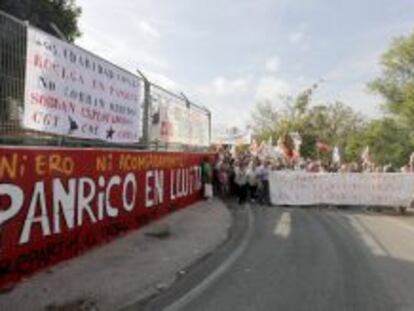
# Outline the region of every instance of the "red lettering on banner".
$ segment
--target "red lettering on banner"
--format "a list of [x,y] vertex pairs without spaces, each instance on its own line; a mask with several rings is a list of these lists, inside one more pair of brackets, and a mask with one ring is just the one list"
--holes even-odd
[[116,88],[112,86],[110,86],[109,89],[109,94],[117,97],[124,100],[135,101],[137,100],[137,95],[121,89]]
[[75,106],[73,102],[69,101],[60,101],[57,97],[49,95],[45,95],[37,92],[34,92],[30,93],[31,104],[33,104],[41,106],[49,109],[53,109],[63,111],[67,113],[75,113]]
[[100,122],[110,123],[110,115],[107,113],[103,113],[99,110],[98,110],[91,108],[82,108],[81,111],[81,115],[86,119],[95,121]]
[[44,56],[39,54],[34,55],[33,65],[38,68],[52,73],[59,78],[69,81],[78,83],[84,85],[84,79],[82,75],[78,72],[72,69],[68,69],[60,64],[58,61],[52,60]]

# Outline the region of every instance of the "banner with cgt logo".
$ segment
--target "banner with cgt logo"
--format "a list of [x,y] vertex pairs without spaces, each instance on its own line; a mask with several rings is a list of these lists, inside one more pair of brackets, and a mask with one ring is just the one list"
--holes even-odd
[[143,99],[143,93],[141,80],[132,74],[80,48],[65,42],[29,26],[27,37],[27,45],[24,118],[23,124],[26,128],[54,134],[119,143],[133,143],[138,141],[141,124],[140,113],[140,105]]

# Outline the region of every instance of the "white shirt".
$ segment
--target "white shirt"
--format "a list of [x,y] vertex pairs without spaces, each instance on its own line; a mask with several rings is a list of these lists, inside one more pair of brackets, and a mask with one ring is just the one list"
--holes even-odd
[[250,186],[254,186],[257,185],[257,178],[255,169],[251,168],[250,167],[247,171],[247,181]]
[[260,180],[264,181],[269,179],[269,168],[263,165],[259,165],[261,166],[257,167],[255,173],[256,173],[256,177]]
[[247,175],[246,170],[239,169],[241,168],[239,167],[235,167],[235,183],[240,186],[243,185],[245,185],[247,182]]

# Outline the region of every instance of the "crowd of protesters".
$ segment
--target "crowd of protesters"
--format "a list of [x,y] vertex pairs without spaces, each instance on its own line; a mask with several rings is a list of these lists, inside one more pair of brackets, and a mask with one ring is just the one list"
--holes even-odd
[[248,200],[265,205],[270,205],[269,188],[269,173],[271,169],[271,163],[267,160],[262,160],[247,153],[240,154],[237,156],[232,156],[230,152],[221,152],[213,168],[213,186],[215,193],[223,197],[236,196],[240,205]]
[[400,168],[396,168],[390,165],[380,166],[374,164],[370,157],[368,148],[364,151],[360,162],[342,163],[339,161],[329,161],[328,164],[319,160],[304,159],[300,157],[294,158],[293,160],[286,157],[275,157],[259,155],[247,150],[243,152],[232,152],[227,148],[223,147],[216,151],[218,155],[215,163],[208,168],[202,170],[208,173],[208,181],[204,180],[208,194],[206,196],[218,195],[222,197],[228,197],[233,196],[237,198],[240,205],[248,201],[255,202],[264,205],[270,205],[269,175],[271,171],[278,170],[292,170],[316,173],[355,173],[414,172],[414,152],[410,157],[408,164]]
[[228,149],[222,148],[218,153],[217,161],[211,166],[211,175],[212,192],[216,195],[224,197],[236,196],[240,204],[250,201],[265,205],[270,205],[269,182],[269,177],[270,171],[277,170],[292,170],[318,173],[330,172],[353,173],[400,172],[414,172],[414,152],[407,165],[400,168],[395,168],[390,165],[381,166],[375,165],[370,160],[369,155],[364,156],[360,163],[356,162],[341,164],[333,162],[326,164],[319,160],[315,160],[299,158],[294,161],[289,161],[283,158],[262,157],[252,154],[249,150],[235,154]]

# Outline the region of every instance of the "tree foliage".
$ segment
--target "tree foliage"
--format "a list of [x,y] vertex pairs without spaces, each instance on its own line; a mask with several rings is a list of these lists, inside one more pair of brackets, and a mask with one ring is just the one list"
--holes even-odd
[[413,134],[414,128],[414,32],[406,37],[400,37],[395,39],[388,50],[383,54],[381,59],[382,71],[381,75],[369,84],[370,89],[384,98],[383,109],[388,113],[387,117],[381,120],[372,121],[367,128],[365,138],[375,151],[374,155],[377,161],[381,163],[389,162],[398,165],[406,163],[408,157],[414,149],[414,138]]
[[366,146],[370,147],[371,157],[376,164],[381,165],[392,164],[395,168],[406,164],[410,155],[414,150],[414,32],[409,36],[395,39],[388,50],[383,55],[381,60],[382,72],[380,76],[369,84],[370,89],[385,99],[383,106],[386,116],[375,120],[365,120],[348,106],[340,102],[317,104],[312,104],[312,91],[316,89],[317,84],[294,97],[282,97],[278,104],[284,108],[277,108],[269,103],[258,105],[254,114],[253,123],[259,140],[272,136],[276,139],[292,131],[298,131],[303,139],[302,156],[314,158],[321,155],[316,153],[315,145],[317,141],[322,141],[331,146],[339,146],[344,161],[359,161],[362,151]]
[[[265,140],[272,136],[274,142],[280,137],[285,137],[292,132],[298,132],[302,138],[301,154],[305,157],[314,158],[318,156],[316,148],[316,142],[321,141],[332,146],[337,146],[344,150],[352,150],[348,147],[348,143],[352,135],[361,131],[363,124],[363,119],[349,107],[340,102],[316,105],[311,106],[313,88],[302,92],[295,97],[284,96],[280,98],[279,106],[283,108],[278,108],[268,102],[257,105],[253,115],[253,125],[256,133],[259,140]],[[356,151],[350,156],[353,160],[356,155]]]
[[51,25],[54,24],[63,34],[67,40],[72,42],[81,35],[78,26],[78,20],[82,10],[76,5],[74,0],[0,0],[0,10],[4,11],[20,19],[29,21],[32,25],[36,26],[45,31],[56,36],[56,32]]
[[414,130],[414,32],[409,37],[401,37],[394,40],[389,49],[382,57],[381,63],[382,65],[382,72],[381,76],[369,84],[370,89],[379,94],[385,99],[385,103],[382,107],[393,116],[396,117],[406,125]]
[[398,123],[395,119],[389,118],[382,118],[384,119],[374,120],[369,123],[362,138],[365,144],[366,145],[370,146],[371,155],[375,163],[382,165],[390,164],[399,167],[406,163],[412,151],[413,146],[410,140],[408,131]]

